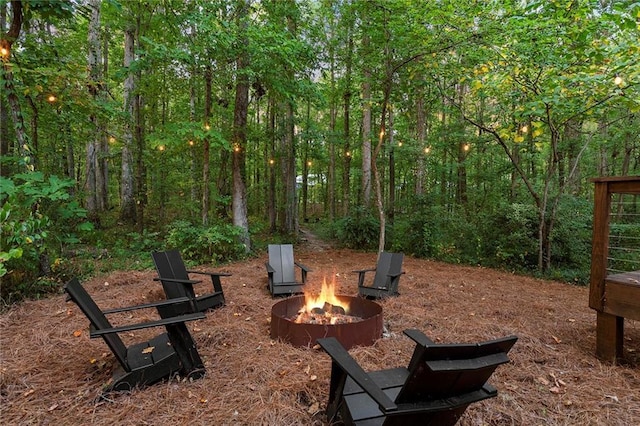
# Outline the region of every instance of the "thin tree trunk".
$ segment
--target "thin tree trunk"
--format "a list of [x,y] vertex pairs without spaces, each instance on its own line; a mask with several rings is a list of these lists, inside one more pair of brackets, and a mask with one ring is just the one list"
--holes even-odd
[[2,71],[4,75],[0,76],[4,81],[4,88],[9,106],[14,125],[14,130],[16,138],[17,151],[20,157],[20,163],[24,165],[27,171],[31,171],[35,170],[34,162],[35,158],[30,146],[31,142],[27,134],[19,100],[15,90],[10,62],[12,45],[18,38],[21,31],[23,20],[23,15],[22,2],[18,0],[11,1],[12,17],[11,23],[8,30],[0,40],[0,48],[5,49],[7,53],[2,59]]
[[125,37],[124,52],[124,68],[128,70],[127,76],[124,83],[123,92],[125,119],[121,157],[121,184],[120,193],[121,205],[120,218],[127,223],[134,223],[136,220],[136,208],[134,196],[134,165],[133,161],[134,133],[135,78],[135,73],[130,68],[134,61],[135,57],[135,28],[129,25],[124,32]]
[[[246,72],[249,66],[247,53],[242,51],[236,62],[237,66],[237,74],[235,104],[234,110],[232,167],[233,171],[233,191],[232,200],[233,224],[242,229],[241,241],[245,248],[246,253],[250,252],[251,248],[247,210],[246,188],[245,181],[245,161],[249,82]],[[246,19],[248,11],[248,5],[247,0],[241,0],[238,4],[238,18],[241,35],[241,46],[246,46]]]
[[[210,142],[208,136],[203,137],[203,173],[202,177],[203,181],[202,208],[201,216],[203,225],[208,225],[209,221],[210,193],[210,186],[209,182],[210,176]],[[212,104],[212,70],[210,65],[207,65],[205,72],[205,99],[204,118],[206,131],[210,129],[210,120]]]

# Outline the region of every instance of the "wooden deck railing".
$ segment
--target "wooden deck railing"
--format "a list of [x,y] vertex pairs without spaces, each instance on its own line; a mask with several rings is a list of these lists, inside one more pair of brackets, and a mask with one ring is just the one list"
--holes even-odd
[[624,318],[640,320],[640,271],[625,271],[614,274],[608,274],[608,261],[610,257],[610,248],[609,244],[612,201],[612,194],[627,194],[640,195],[640,176],[629,176],[627,177],[606,177],[593,179],[595,186],[595,198],[589,300],[589,306],[597,311],[596,338],[596,354],[600,359],[614,362],[623,357]]

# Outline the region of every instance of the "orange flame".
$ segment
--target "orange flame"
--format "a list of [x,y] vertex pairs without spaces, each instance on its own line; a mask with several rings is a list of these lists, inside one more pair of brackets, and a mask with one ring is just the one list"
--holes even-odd
[[305,303],[299,312],[311,312],[312,309],[317,308],[323,308],[325,302],[335,306],[339,306],[343,308],[348,315],[349,311],[349,304],[338,299],[335,294],[335,289],[336,285],[334,276],[334,280],[328,284],[326,278],[323,279],[320,295],[311,294],[310,292],[305,291]]

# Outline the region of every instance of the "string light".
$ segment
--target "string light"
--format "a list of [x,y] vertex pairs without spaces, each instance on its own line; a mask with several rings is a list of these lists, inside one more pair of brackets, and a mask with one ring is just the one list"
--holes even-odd
[[402,142],[398,142],[398,147],[402,147],[403,145],[403,143]]
[[428,154],[430,153],[431,149],[430,147],[426,147],[424,150],[425,153]]
[[49,95],[47,99],[49,103],[53,103],[58,99],[54,96],[56,95],[50,94],[52,95]]
[[209,124],[205,124],[204,128],[206,129],[204,130],[208,130],[206,131],[210,130],[210,128]]
[[276,162],[272,159],[270,159],[269,162],[270,165],[272,165]]
[[158,148],[158,150],[162,152],[163,151],[165,150],[165,146],[164,145],[160,145]]
[[347,157],[351,157],[351,153],[350,151],[346,151],[345,156]]
[[115,143],[116,141],[115,137],[111,136],[110,136],[108,140],[110,141],[108,142],[112,144]]
[[464,144],[463,146],[463,150],[465,151],[469,151],[470,147],[470,145],[468,144]]
[[307,164],[310,168],[312,166],[312,162],[310,161],[308,161]]
[[528,131],[528,127],[529,126],[525,125],[521,127],[521,132],[523,133],[527,133]]
[[189,140],[188,143],[189,146],[194,146],[194,142],[193,140]]
[[616,75],[614,79],[614,84],[618,86],[621,86],[623,83],[623,79],[618,75]]
[[2,57],[7,58],[8,58],[9,54],[9,50],[5,47],[3,47],[0,49],[0,53]]

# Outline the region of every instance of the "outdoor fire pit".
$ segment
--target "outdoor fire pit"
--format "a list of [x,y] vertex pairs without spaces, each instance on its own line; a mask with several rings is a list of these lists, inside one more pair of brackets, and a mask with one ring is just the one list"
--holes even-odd
[[375,302],[362,298],[349,296],[331,295],[328,301],[324,296],[325,292],[325,284],[320,297],[314,298],[308,295],[290,297],[274,304],[271,313],[271,338],[285,341],[295,346],[314,346],[317,338],[330,337],[336,337],[346,349],[356,346],[366,346],[371,345],[382,336],[383,324],[382,307]]

